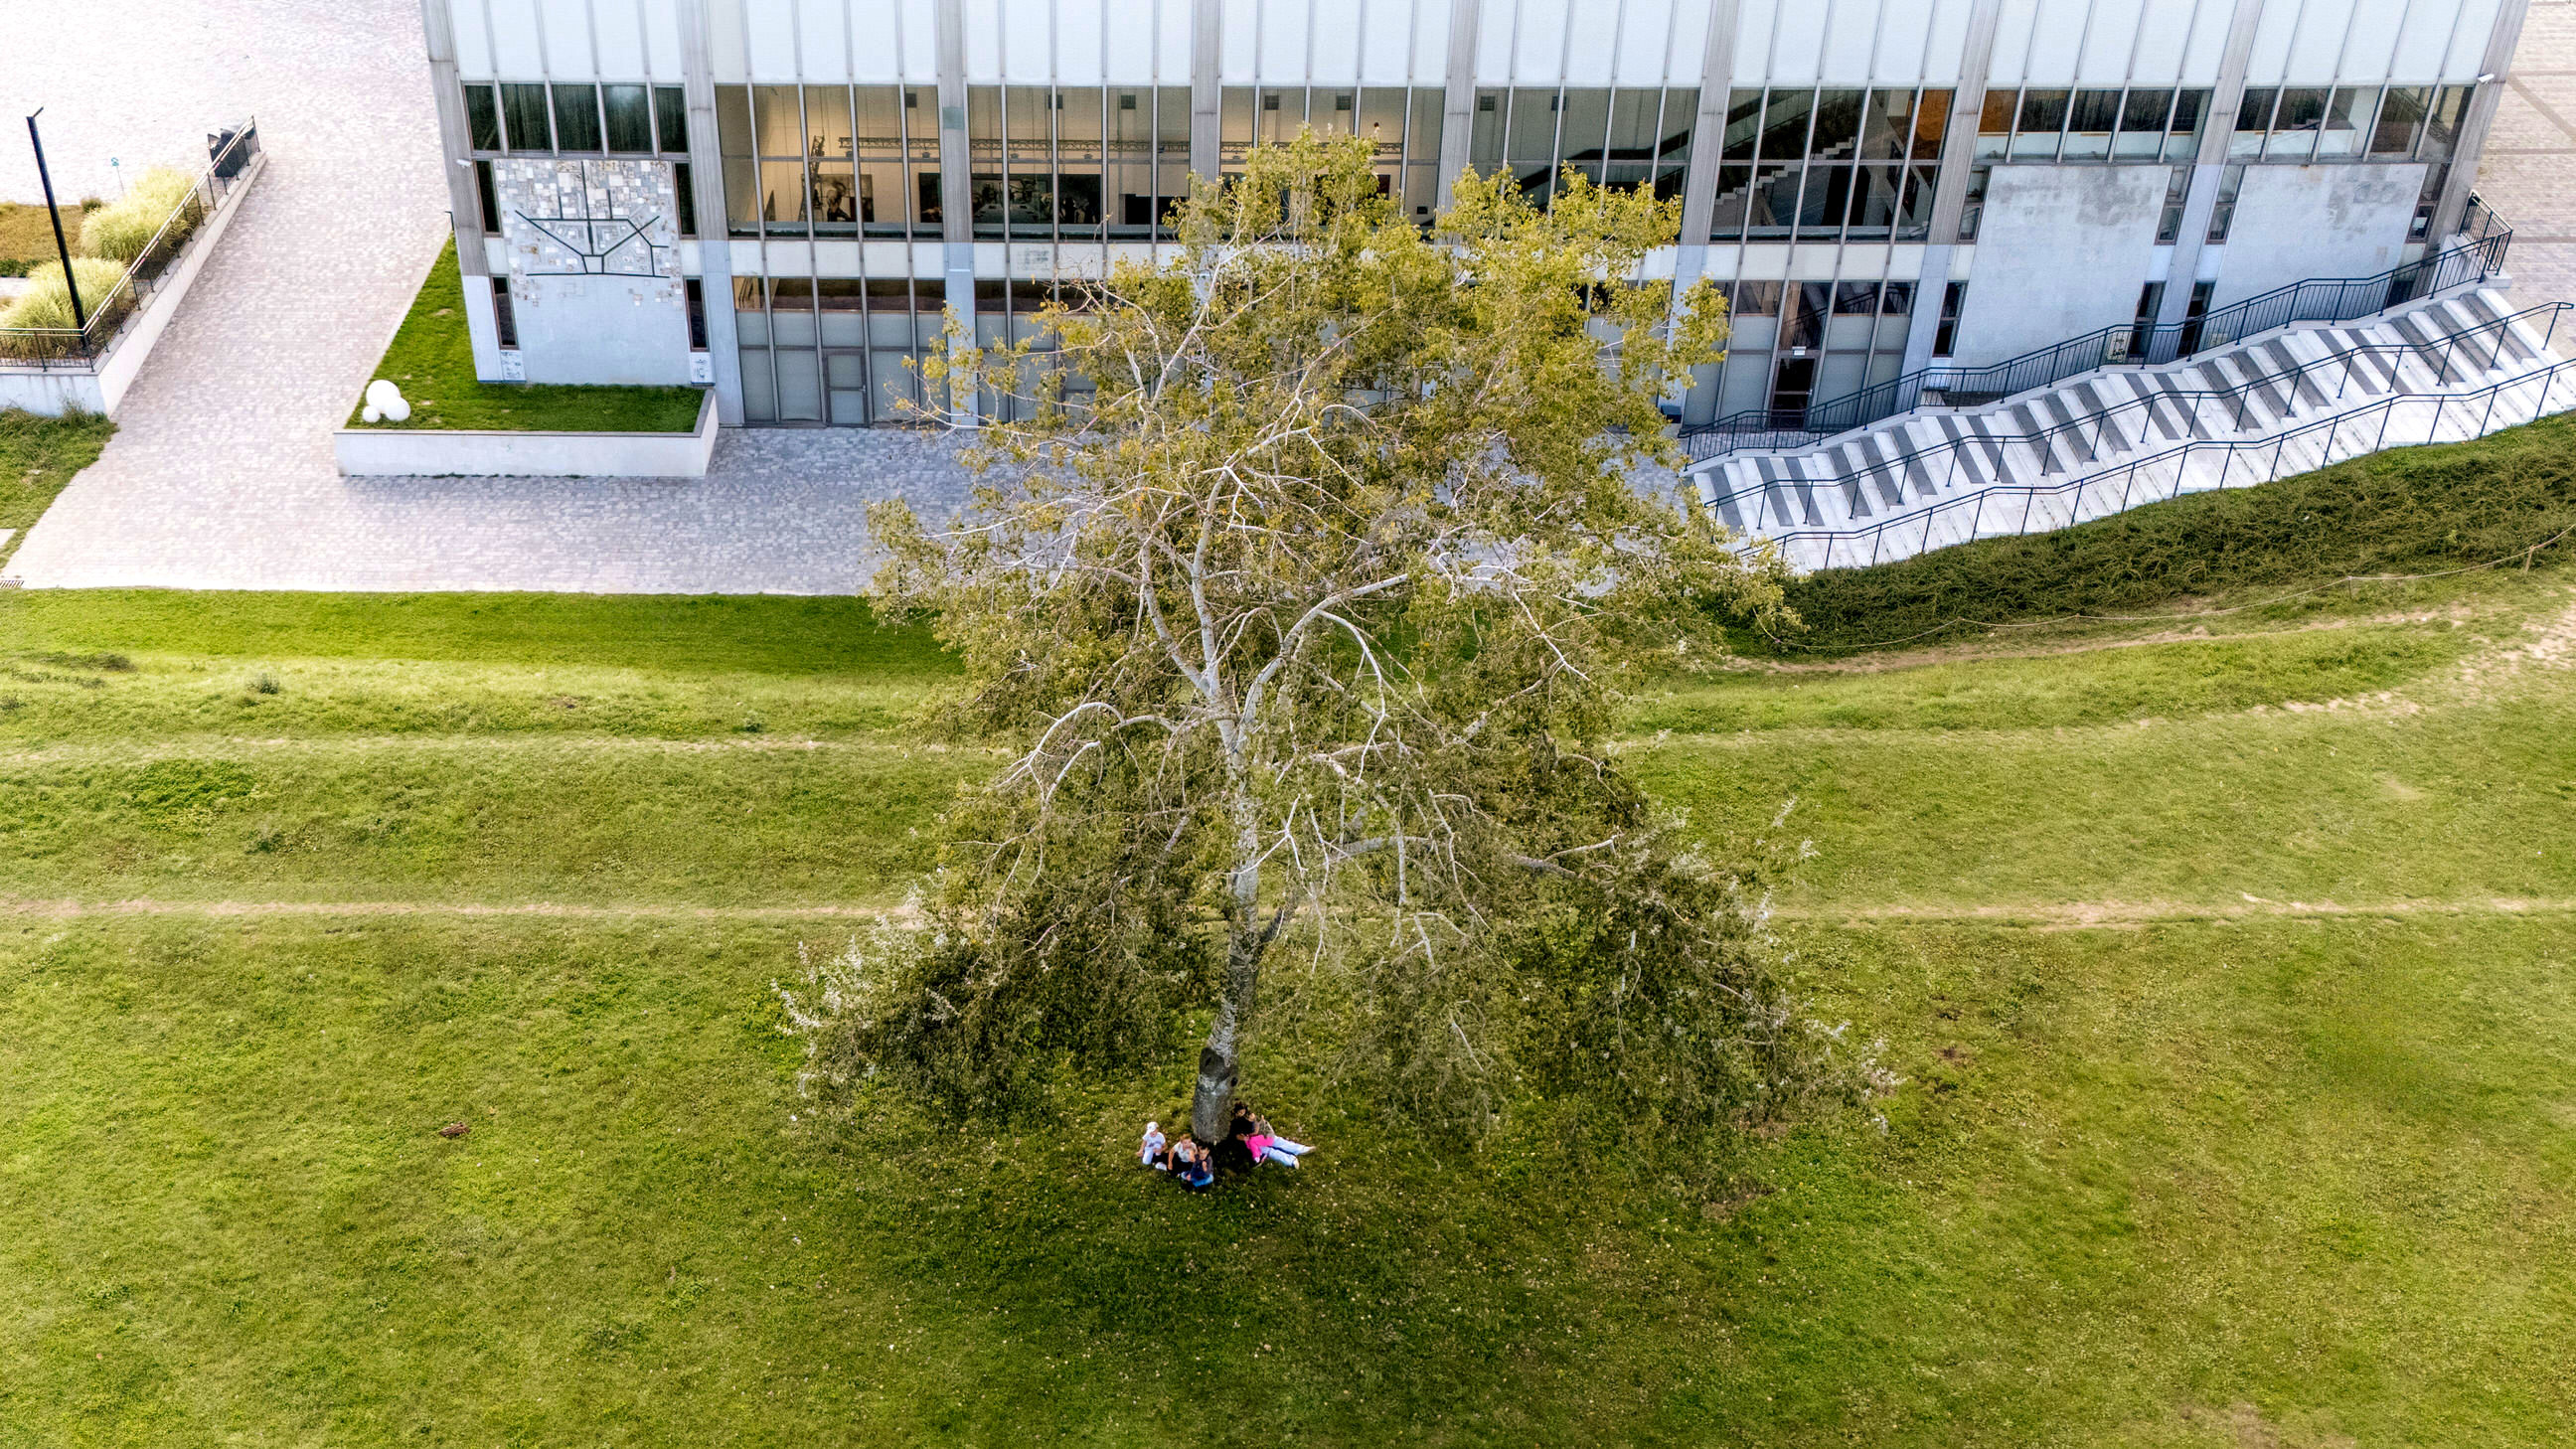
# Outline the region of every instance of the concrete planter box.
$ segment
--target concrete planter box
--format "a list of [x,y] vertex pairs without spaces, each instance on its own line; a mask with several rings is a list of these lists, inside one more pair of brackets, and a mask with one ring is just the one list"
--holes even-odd
[[719,429],[714,392],[704,393],[694,429],[681,433],[507,431],[503,430],[421,430],[390,428],[344,428],[334,432],[334,451],[339,470],[345,476],[514,476],[698,478],[705,475]]

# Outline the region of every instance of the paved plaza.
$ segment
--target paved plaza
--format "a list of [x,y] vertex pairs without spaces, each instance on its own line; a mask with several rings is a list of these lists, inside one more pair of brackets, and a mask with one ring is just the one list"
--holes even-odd
[[[2508,260],[2515,285],[2511,296],[2523,307],[2546,301],[2576,302],[2576,0],[2531,0],[2515,63],[2482,159],[2479,193],[2517,232]],[[2563,356],[2576,350],[2562,341],[2556,349]]]
[[[0,109],[15,115],[45,104],[49,144],[66,192],[114,194],[108,154],[135,165],[198,155],[205,129],[256,111],[270,163],[120,411],[118,435],[22,542],[7,576],[30,587],[145,586],[204,588],[830,593],[857,589],[869,568],[862,511],[878,497],[907,496],[927,515],[945,515],[962,496],[963,480],[940,441],[904,433],[808,430],[727,432],[704,481],[343,479],[332,464],[329,433],[343,420],[441,242],[446,206],[416,0],[139,0],[118,9],[118,30],[150,42],[97,45],[92,27],[24,26],[0,75]],[[2536,0],[2488,152],[2481,192],[2519,231],[2511,258],[2518,301],[2576,300],[2576,0]],[[20,146],[0,145],[0,197],[32,196],[35,181]]]
[[[942,515],[962,496],[963,478],[938,440],[898,432],[761,431],[725,433],[706,480],[342,479],[332,463],[329,433],[343,421],[442,241],[446,206],[416,0],[347,0],[289,5],[242,0],[148,0],[120,11],[120,24],[154,44],[96,47],[50,38],[4,67],[18,89],[43,76],[60,92],[5,98],[47,105],[50,147],[73,178],[97,176],[115,135],[145,139],[123,158],[183,159],[200,146],[207,119],[257,111],[269,163],[119,413],[119,433],[23,541],[7,573],[31,588],[140,585],[191,588],[829,593],[854,591],[866,576],[863,508],[895,494]],[[33,190],[32,168],[0,173],[0,194]]]

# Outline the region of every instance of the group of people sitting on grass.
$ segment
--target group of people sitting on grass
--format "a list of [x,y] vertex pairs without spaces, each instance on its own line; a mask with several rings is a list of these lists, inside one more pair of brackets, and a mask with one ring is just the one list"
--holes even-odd
[[1247,1168],[1259,1162],[1295,1168],[1311,1147],[1281,1137],[1265,1118],[1245,1104],[1234,1105],[1226,1137],[1212,1146],[1201,1142],[1187,1132],[1169,1140],[1155,1122],[1147,1123],[1139,1153],[1142,1164],[1170,1174],[1184,1187],[1197,1192],[1212,1185],[1219,1168]]

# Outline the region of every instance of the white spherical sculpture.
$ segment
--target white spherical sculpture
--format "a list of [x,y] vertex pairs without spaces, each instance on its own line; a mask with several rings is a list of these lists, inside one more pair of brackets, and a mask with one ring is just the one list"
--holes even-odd
[[369,422],[383,421],[400,422],[408,420],[412,409],[395,384],[389,380],[378,379],[371,382],[365,390],[362,421]]

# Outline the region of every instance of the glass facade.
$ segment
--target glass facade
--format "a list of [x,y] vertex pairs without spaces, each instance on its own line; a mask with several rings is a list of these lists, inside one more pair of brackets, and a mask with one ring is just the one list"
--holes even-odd
[[1598,184],[1622,187],[1649,185],[1660,198],[1679,198],[1688,167],[1698,100],[1696,87],[1668,88],[1521,88],[1478,91],[1470,140],[1470,163],[1480,171],[1509,170],[1524,193],[1543,206],[1549,203],[1566,172],[1580,173]]
[[[1188,87],[976,86],[968,89],[970,229],[978,239],[1067,242],[1168,237],[1168,211],[1188,193]],[[923,207],[936,217],[939,203],[939,174],[932,169],[918,180]]]
[[1928,233],[1940,151],[1953,93],[1944,89],[1795,89],[1731,93],[1709,238],[1713,241],[1923,241]]
[[1436,88],[1336,87],[1225,87],[1220,96],[1220,171],[1229,175],[1239,170],[1251,146],[1287,141],[1309,124],[1321,135],[1363,134],[1374,142],[1382,193],[1399,198],[1406,215],[1426,225],[1433,215],[1438,192],[1438,162],[1443,126],[1443,93]]
[[[937,336],[953,299],[986,343],[1019,340],[1048,296],[1061,253],[1025,248],[1169,241],[1171,211],[1190,186],[1191,90],[1185,85],[967,85],[962,112],[969,175],[961,188],[943,184],[937,89],[933,84],[777,84],[715,86],[713,154],[721,166],[722,232],[736,240],[732,297],[748,421],[845,424],[899,421],[914,380],[904,364]],[[1718,134],[1698,136],[1694,86],[1504,86],[1476,89],[1463,101],[1468,165],[1507,173],[1543,207],[1570,173],[1679,198],[1697,145],[1717,146],[1705,243],[1735,251],[1734,271],[1751,267],[1749,247],[1796,247],[1790,278],[1727,283],[1737,322],[1730,361],[1692,391],[1684,421],[1801,405],[1869,387],[1901,372],[1917,285],[1892,245],[1928,243],[1954,91],[1922,86],[1786,86],[1729,91]],[[2228,159],[2207,239],[2226,241],[2245,165],[2408,161],[2428,164],[2413,239],[2425,239],[2473,89],[2466,85],[2251,86],[2230,114],[2213,116],[2209,89],[2171,86],[2036,86],[1988,91],[1965,160],[1957,241],[1977,239],[1991,167],[2021,164],[2150,165],[2170,170],[2156,241],[2176,242],[2205,125],[2227,125]],[[1214,98],[1217,168],[1231,174],[1253,146],[1315,131],[1370,138],[1385,195],[1425,224],[1437,205],[1447,97],[1439,86],[1221,85]],[[686,156],[688,108],[681,87],[604,78],[465,84],[464,117],[486,229],[496,226],[488,162],[505,155]],[[767,243],[944,242],[952,193],[967,207],[964,236],[1010,246],[997,277],[988,252],[972,298],[948,296],[946,258],[916,248],[771,246]],[[1943,278],[1935,342],[1945,356],[1965,292]],[[682,234],[697,234],[686,163],[678,161]],[[693,336],[723,291],[693,302]]]

